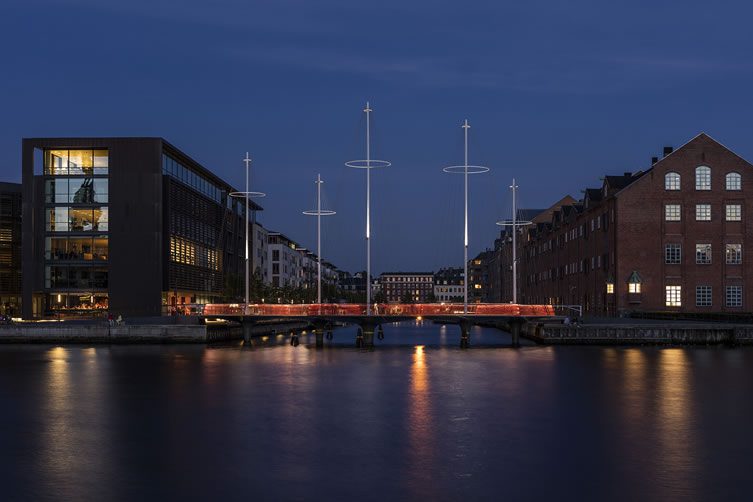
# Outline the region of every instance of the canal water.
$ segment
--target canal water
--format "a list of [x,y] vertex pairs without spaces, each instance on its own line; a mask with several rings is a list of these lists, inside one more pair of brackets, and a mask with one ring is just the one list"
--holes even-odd
[[219,346],[0,346],[0,499],[5,500],[410,500],[751,500],[749,481],[753,475],[753,350],[720,348],[506,347],[510,337],[496,330],[475,328],[471,335],[472,349],[460,350],[458,327],[406,323],[385,327],[385,337],[372,352],[354,349],[354,329],[338,330],[324,351],[315,349],[311,335],[303,336],[299,347],[291,347],[284,336],[259,339],[252,348],[234,344]]

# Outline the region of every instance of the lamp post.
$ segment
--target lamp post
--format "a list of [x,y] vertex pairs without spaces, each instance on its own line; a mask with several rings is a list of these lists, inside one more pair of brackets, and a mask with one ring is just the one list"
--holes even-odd
[[348,167],[366,170],[366,219],[365,236],[366,244],[367,264],[366,291],[367,295],[366,302],[366,315],[371,315],[371,263],[370,240],[370,170],[381,167],[388,167],[392,164],[388,161],[371,159],[370,132],[370,120],[372,111],[368,101],[363,111],[366,115],[366,159],[352,160],[344,163]]
[[531,224],[531,221],[520,221],[517,217],[517,209],[516,192],[519,187],[517,186],[514,177],[510,188],[512,192],[512,220],[503,220],[495,223],[500,226],[512,226],[512,288],[513,304],[517,304],[517,228],[520,226],[526,226]]
[[325,182],[321,181],[321,177],[318,173],[316,182],[317,186],[317,206],[316,210],[303,211],[303,215],[317,216],[317,255],[318,259],[317,270],[317,304],[321,307],[322,299],[321,280],[322,282],[321,271],[322,256],[321,249],[321,216],[328,216],[336,214],[336,211],[326,210],[322,210],[321,203],[321,185]]
[[488,167],[477,165],[468,165],[468,131],[470,128],[467,118],[461,127],[464,131],[464,164],[460,165],[450,166],[443,168],[444,172],[456,174],[463,174],[464,178],[464,281],[464,314],[468,314],[468,250],[469,242],[468,219],[468,212],[469,193],[468,176],[472,174],[481,174],[489,171]]
[[250,169],[251,159],[247,151],[243,161],[245,164],[245,191],[241,192],[231,192],[229,195],[234,198],[243,198],[245,201],[245,294],[244,313],[246,312],[249,301],[250,263],[249,258],[249,216],[250,210],[249,199],[254,198],[263,197],[267,194],[260,192],[255,192],[249,191],[250,181]]

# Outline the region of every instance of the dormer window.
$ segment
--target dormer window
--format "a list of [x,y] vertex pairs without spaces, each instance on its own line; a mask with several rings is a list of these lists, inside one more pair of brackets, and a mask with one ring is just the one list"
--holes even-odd
[[680,190],[680,183],[681,179],[679,174],[675,172],[668,172],[665,176],[665,190],[672,190],[670,191]]
[[628,293],[633,294],[641,294],[641,286],[642,280],[640,276],[637,271],[633,271],[628,279]]
[[706,166],[700,166],[696,168],[696,190],[711,190],[711,169]]

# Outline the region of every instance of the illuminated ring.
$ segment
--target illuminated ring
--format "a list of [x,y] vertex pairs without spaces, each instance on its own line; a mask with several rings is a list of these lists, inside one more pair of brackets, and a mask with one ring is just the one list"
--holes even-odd
[[312,211],[305,211],[301,212],[305,215],[322,216],[327,216],[336,214],[336,212],[331,210],[323,210],[319,211],[315,210],[310,210]]
[[229,195],[230,197],[239,198],[244,198],[247,196],[250,198],[261,198],[266,196],[266,194],[261,192],[255,192],[251,191],[253,192],[230,192]]
[[512,220],[504,220],[496,222],[496,225],[503,226],[524,226],[532,224],[532,222],[530,221],[526,221],[516,220],[514,224]]
[[382,160],[352,160],[344,163],[348,167],[359,169],[371,169],[378,168],[387,167],[391,166],[391,162]]
[[454,166],[450,166],[443,168],[443,171],[448,173],[463,174],[478,174],[487,172],[490,170],[488,167],[475,165],[470,165],[466,166],[462,165],[458,165]]

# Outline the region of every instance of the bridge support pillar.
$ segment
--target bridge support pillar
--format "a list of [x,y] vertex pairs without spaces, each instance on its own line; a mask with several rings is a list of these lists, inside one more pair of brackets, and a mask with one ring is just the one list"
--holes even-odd
[[374,347],[374,335],[377,327],[376,323],[367,321],[359,323],[359,331],[356,340],[356,347],[361,348],[365,348],[370,349]]
[[461,331],[460,348],[470,348],[470,330],[473,324],[468,321],[464,320],[459,323],[459,326]]
[[324,346],[324,329],[320,327],[316,327],[314,330],[316,342],[316,348],[323,348]]
[[512,347],[516,348],[520,347],[520,335],[522,326],[525,324],[525,320],[516,319],[512,319],[509,323],[512,340]]
[[251,333],[252,323],[248,321],[243,320],[241,321],[244,344],[249,344],[251,340]]

